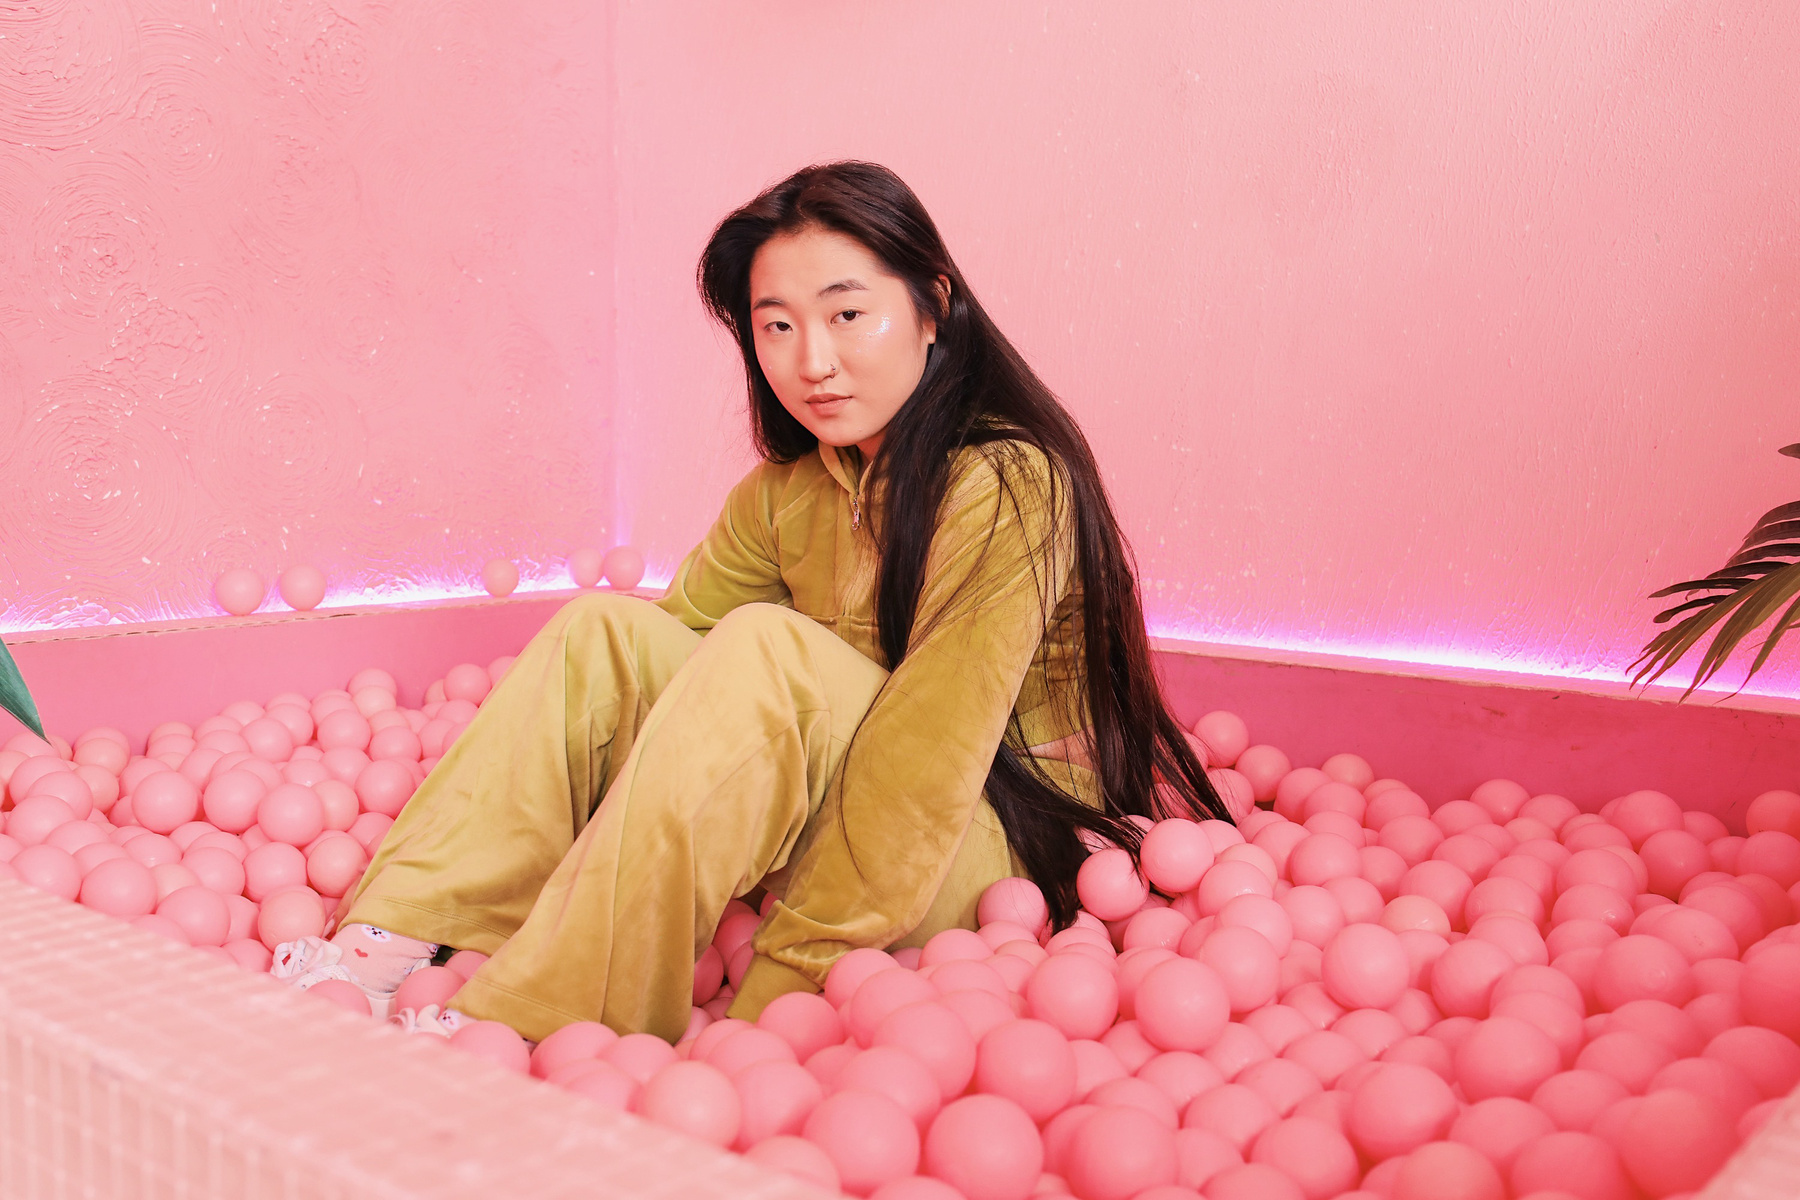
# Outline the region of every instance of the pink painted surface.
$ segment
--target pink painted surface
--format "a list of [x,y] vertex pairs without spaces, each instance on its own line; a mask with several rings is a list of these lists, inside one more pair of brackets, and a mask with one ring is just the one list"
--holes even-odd
[[[1189,722],[1222,707],[1244,716],[1255,740],[1280,746],[1296,765],[1316,765],[1341,750],[1362,754],[1380,775],[1402,778],[1434,804],[1466,796],[1477,784],[1494,777],[1514,778],[1535,792],[1562,793],[1589,809],[1636,787],[1664,790],[1688,807],[1713,811],[1738,829],[1748,800],[1773,787],[1800,790],[1800,702],[1674,705],[1666,691],[1650,698],[1609,695],[1596,684],[1573,690],[1557,680],[1469,670],[1435,677],[1398,672],[1391,664],[1313,654],[1253,658],[1229,649],[1164,640],[1158,647],[1158,666],[1177,717]],[[202,621],[151,627],[68,630],[27,635],[12,647],[51,731],[70,738],[94,724],[114,725],[139,741],[162,720],[199,722],[238,698],[263,702],[279,691],[339,688],[362,667],[379,666],[396,675],[405,704],[417,703],[428,683],[459,662],[483,663],[518,650],[573,592],[507,599]],[[0,713],[0,743],[18,730],[10,718]]]
[[142,930],[11,881],[0,881],[0,958],[7,966],[0,1002],[0,1194],[11,1200],[104,1200],[177,1196],[200,1200],[342,1200],[350,1196],[416,1200],[493,1200],[498,1197],[691,1197],[822,1200],[826,1193],[664,1128],[506,1071],[431,1038],[411,1037]]
[[210,584],[223,569],[249,565],[268,578],[300,561],[325,570],[335,596],[469,592],[488,556],[512,556],[527,580],[559,579],[569,549],[607,544],[611,361],[610,7],[569,0],[510,7],[465,3],[401,6],[369,0],[213,4],[203,0],[55,0],[0,8],[0,631],[216,613]]
[[[854,155],[890,164],[919,191],[983,302],[1085,425],[1139,556],[1155,630],[1209,641],[1616,678],[1650,633],[1651,590],[1717,567],[1764,509],[1800,496],[1800,468],[1774,450],[1800,438],[1800,153],[1800,6],[1749,3],[1565,6],[1533,0],[1397,5],[992,2],[966,5],[754,6],[622,0],[618,18],[619,522],[666,577],[748,461],[738,366],[695,300],[691,269],[713,222],[760,187],[806,162]],[[1759,676],[1754,689],[1800,696],[1800,644]]]

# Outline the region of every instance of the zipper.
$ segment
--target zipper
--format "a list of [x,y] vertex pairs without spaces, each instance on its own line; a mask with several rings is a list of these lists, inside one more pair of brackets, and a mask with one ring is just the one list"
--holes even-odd
[[850,493],[850,502],[852,517],[852,529],[855,530],[860,528],[861,515],[859,498],[856,492]]

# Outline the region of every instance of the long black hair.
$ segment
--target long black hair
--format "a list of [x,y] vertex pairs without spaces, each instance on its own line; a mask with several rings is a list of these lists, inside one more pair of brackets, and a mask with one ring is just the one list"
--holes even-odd
[[[1154,674],[1132,557],[1115,519],[1091,448],[1075,422],[984,311],[953,261],[934,223],[913,191],[887,167],[849,160],[804,168],[725,217],[710,238],[697,269],[700,292],[711,314],[734,334],[743,355],[755,445],[766,460],[791,463],[817,448],[817,439],[784,408],[758,365],[748,285],[753,257],[771,237],[813,227],[854,238],[907,286],[917,314],[936,321],[936,341],[918,385],[890,422],[867,476],[865,494],[878,494],[876,612],[880,644],[890,670],[903,659],[912,638],[930,544],[960,450],[980,445],[1001,474],[1003,494],[1012,494],[1021,443],[1035,446],[1051,463],[1052,521],[1067,520],[1061,542],[1073,544],[1075,576],[1081,589],[1079,662],[1095,767],[1105,808],[1095,809],[1057,788],[1024,750],[1015,716],[992,764],[985,791],[1013,850],[1042,891],[1057,929],[1073,921],[1077,909],[1076,876],[1094,834],[1137,855],[1143,831],[1130,817],[1231,818],[1179,725],[1169,713]],[[949,279],[948,296],[940,291],[939,276]]]

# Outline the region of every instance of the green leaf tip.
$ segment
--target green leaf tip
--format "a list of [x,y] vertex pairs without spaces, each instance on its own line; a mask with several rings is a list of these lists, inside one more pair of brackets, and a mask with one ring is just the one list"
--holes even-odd
[[2,641],[0,641],[0,706],[29,728],[40,738],[45,737],[42,723],[35,705],[14,660]]

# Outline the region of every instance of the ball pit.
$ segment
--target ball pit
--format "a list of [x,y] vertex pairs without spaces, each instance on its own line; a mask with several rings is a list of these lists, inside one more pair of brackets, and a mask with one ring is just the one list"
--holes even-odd
[[[1169,819],[1148,827],[1140,872],[1123,851],[1102,846],[1082,870],[1078,923],[1052,934],[1043,897],[1027,880],[1003,880],[980,899],[977,931],[950,930],[916,951],[855,950],[834,966],[821,993],[781,996],[754,1024],[724,1018],[760,914],[733,900],[696,968],[690,1029],[677,1045],[578,1022],[531,1048],[503,1025],[468,1023],[449,1047],[658,1122],[816,1184],[882,1200],[1070,1194],[1083,1200],[1473,1196],[1668,1197],[1698,1189],[1800,1080],[1800,793],[1770,792],[1749,803],[1744,837],[1656,792],[1630,792],[1593,813],[1498,779],[1436,807],[1352,754],[1297,768],[1226,712],[1195,724],[1213,771],[1231,770],[1260,805],[1237,824]],[[161,724],[138,755],[118,730],[91,729],[70,743],[19,735],[0,750],[0,873],[259,972],[279,942],[318,933],[420,781],[512,664],[457,665],[410,710],[387,672],[362,671],[342,689],[235,704],[198,725]],[[466,951],[406,979],[396,1006],[444,1005],[483,959]],[[353,987],[321,984],[308,995],[367,1017],[367,1000]]]

